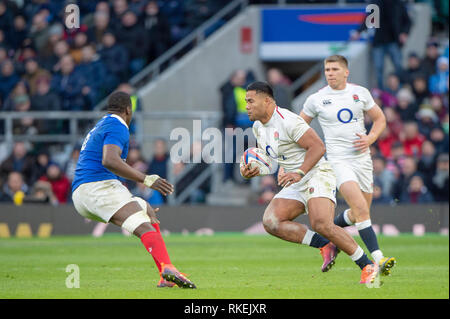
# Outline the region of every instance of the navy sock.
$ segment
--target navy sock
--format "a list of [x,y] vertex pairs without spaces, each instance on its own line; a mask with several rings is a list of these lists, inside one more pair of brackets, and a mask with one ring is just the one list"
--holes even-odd
[[334,224],[341,227],[345,227],[350,226],[346,221],[344,217],[345,211],[334,218]]
[[361,238],[365,244],[370,253],[374,251],[379,249],[377,238],[372,226],[369,226],[369,227],[359,230],[359,234]]
[[359,259],[354,262],[359,266],[361,270],[367,265],[372,263],[365,253],[359,258]]
[[320,248],[321,248],[330,242],[329,241],[329,240],[320,235],[321,234],[315,233],[312,238],[310,244],[311,247]]

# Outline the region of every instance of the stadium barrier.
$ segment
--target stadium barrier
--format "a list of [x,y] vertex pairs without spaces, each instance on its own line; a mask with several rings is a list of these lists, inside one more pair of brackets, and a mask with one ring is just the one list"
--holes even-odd
[[[69,235],[92,234],[100,235],[104,232],[111,232],[120,233],[121,229],[112,225],[105,228],[102,223],[86,220],[77,213],[72,205],[51,206],[35,205],[28,204],[21,206],[2,204],[0,208],[0,238],[17,237],[48,237],[52,235]],[[202,235],[207,235],[216,232],[244,232],[250,234],[256,234],[265,233],[261,221],[266,206],[223,207],[215,207],[203,206],[163,206],[158,214],[163,233],[194,233]],[[392,206],[378,205],[373,207],[371,215],[375,231],[388,235],[396,235],[400,233],[412,233],[419,235],[430,232],[448,234],[449,216],[449,204],[419,205],[404,205]],[[308,225],[308,216],[302,215],[297,220]],[[338,206],[336,212],[342,212],[346,207]],[[352,235],[357,233],[350,226],[348,229]]]

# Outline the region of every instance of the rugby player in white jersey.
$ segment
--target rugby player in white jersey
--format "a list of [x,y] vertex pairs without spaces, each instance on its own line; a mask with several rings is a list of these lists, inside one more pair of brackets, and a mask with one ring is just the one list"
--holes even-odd
[[[322,254],[325,260],[321,271],[327,271],[333,263],[338,251],[343,250],[362,270],[360,283],[372,283],[378,275],[379,267],[370,260],[359,245],[355,241],[344,229],[334,224],[333,220],[335,204],[336,179],[330,166],[324,158],[325,146],[319,137],[300,116],[286,109],[279,108],[274,100],[272,88],[266,82],[254,82],[247,87],[246,100],[246,107],[250,121],[254,121],[253,132],[257,140],[258,147],[266,151],[267,155],[276,160],[284,170],[278,181],[283,188],[271,201],[265,211],[263,218],[263,225],[267,232],[286,241],[307,245],[325,250]],[[245,178],[251,178],[259,175],[259,170],[256,166],[253,170],[249,164],[241,167],[241,175]],[[307,212],[313,232],[307,226],[294,221],[295,217]]]
[[[361,238],[370,252],[376,264],[379,265],[381,274],[390,276],[391,268],[396,264],[395,257],[385,257],[379,247],[376,235],[372,227],[370,216],[373,188],[373,166],[369,146],[375,142],[386,126],[386,119],[381,109],[374,101],[370,93],[366,88],[347,82],[349,72],[347,59],[340,55],[333,55],[324,60],[325,75],[328,85],[307,98],[300,115],[308,124],[317,117],[323,131],[326,145],[326,156],[336,176],[337,187],[350,208],[335,218],[335,224],[342,227],[355,225],[359,232]],[[374,123],[367,136],[364,124],[364,116],[365,112]]]

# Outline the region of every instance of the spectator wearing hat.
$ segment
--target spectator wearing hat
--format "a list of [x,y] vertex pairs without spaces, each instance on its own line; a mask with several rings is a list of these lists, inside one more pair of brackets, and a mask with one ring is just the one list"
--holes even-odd
[[415,102],[415,98],[412,92],[409,88],[401,88],[397,93],[396,97],[397,101],[397,105],[396,105],[395,109],[400,118],[403,122],[412,121],[416,120],[416,114],[419,108],[419,106]]
[[442,56],[437,59],[437,72],[430,76],[429,81],[429,91],[433,94],[443,94],[448,93],[449,89],[448,84],[449,86],[449,58]]
[[439,127],[439,120],[436,114],[432,108],[431,110],[431,106],[427,105],[423,105],[420,107],[422,107],[417,114],[418,124],[420,135],[421,133],[424,137],[429,139],[430,138],[430,134],[433,129]]
[[436,66],[437,60],[439,57],[439,45],[438,41],[434,38],[432,38],[427,42],[426,46],[426,50],[425,55],[421,63],[421,67],[425,77],[428,80],[430,76],[436,72]]
[[434,195],[434,199],[438,202],[449,202],[449,155],[444,153],[443,153],[438,156],[436,166],[437,166],[436,171],[432,179],[432,184],[431,188]]

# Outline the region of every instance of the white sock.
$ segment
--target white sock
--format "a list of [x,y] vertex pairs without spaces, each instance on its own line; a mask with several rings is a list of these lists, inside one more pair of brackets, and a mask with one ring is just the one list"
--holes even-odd
[[348,209],[344,211],[343,215],[344,219],[348,225],[353,225],[353,221],[352,223],[350,219],[349,220],[348,212],[351,210],[349,209]]
[[306,232],[306,233],[302,241],[302,244],[307,245],[309,246],[311,242],[313,235],[314,237],[315,232],[312,231],[308,229]]
[[366,220],[362,222],[356,223],[354,224],[356,227],[358,231],[359,231],[366,228],[370,227],[372,225],[371,223],[371,219],[367,219],[369,220]]
[[354,253],[349,257],[353,260],[351,261],[356,261],[362,257],[364,253],[363,249],[359,246],[358,246]]

